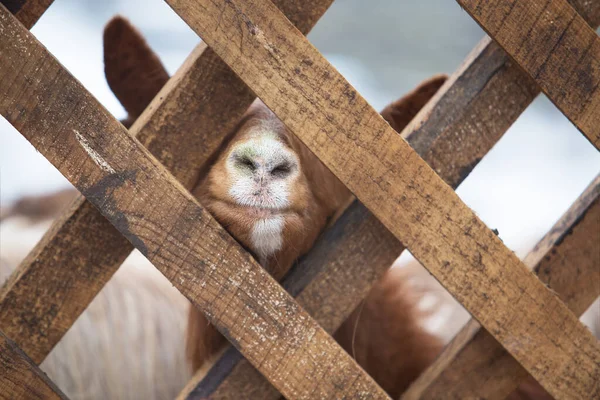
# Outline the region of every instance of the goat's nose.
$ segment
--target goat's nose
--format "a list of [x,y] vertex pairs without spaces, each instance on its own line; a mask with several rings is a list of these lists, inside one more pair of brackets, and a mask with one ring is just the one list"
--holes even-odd
[[271,166],[270,171],[269,170],[271,176],[275,178],[284,179],[291,175],[292,169],[292,163],[286,160],[277,163],[273,166]]
[[280,154],[278,154],[273,157],[262,157],[258,155],[254,156],[250,155],[245,155],[237,158],[236,163],[239,168],[250,172],[255,180],[262,183],[263,181],[273,179],[285,179],[289,177],[295,167],[295,163],[287,157]]

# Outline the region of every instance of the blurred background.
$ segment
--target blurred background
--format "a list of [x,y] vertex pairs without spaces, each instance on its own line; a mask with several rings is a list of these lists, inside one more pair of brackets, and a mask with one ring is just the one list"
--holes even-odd
[[[341,72],[375,108],[380,109],[390,102],[400,97],[424,79],[436,73],[452,73],[485,34],[454,0],[374,0],[337,0],[311,33],[308,38]],[[600,170],[600,155],[560,112],[544,97],[540,96],[481,163],[458,190],[459,196],[492,228],[498,229],[504,242],[520,256],[524,255],[564,212]],[[138,27],[161,57],[170,72],[174,72],[197,43],[199,39],[162,0],[56,0],[33,30],[34,35],[119,119],[126,114],[109,89],[104,79],[102,57],[102,32],[104,24],[115,14],[125,15]],[[0,203],[5,207],[23,195],[42,193],[68,187],[69,183],[4,120],[0,117]]]

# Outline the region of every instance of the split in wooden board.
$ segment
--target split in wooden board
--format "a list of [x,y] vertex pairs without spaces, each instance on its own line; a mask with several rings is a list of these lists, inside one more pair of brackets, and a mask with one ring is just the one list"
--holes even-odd
[[[94,206],[80,197],[53,225],[40,242],[19,266],[6,286],[0,289],[0,326],[37,364],[41,363],[134,248],[102,215]],[[131,127],[130,132],[160,160],[186,188],[192,189],[202,175],[203,169],[255,97],[247,87],[214,52],[202,43],[197,46],[174,76],[161,90],[147,109]],[[303,32],[308,32],[334,0],[287,1],[280,0],[278,4],[290,19],[296,22]]]
[[[600,241],[600,175],[594,180],[571,207],[523,261],[532,268],[541,280],[554,290],[575,315],[579,316],[600,296],[600,253],[597,248]],[[438,358],[403,395],[402,399],[434,399],[445,398],[450,399],[483,398],[491,400],[500,400],[506,398],[528,374],[502,347],[499,343],[472,319],[461,331]]]
[[600,37],[575,10],[566,0],[499,0],[494,2],[477,0],[456,0],[505,51],[530,75],[554,104],[568,117],[596,148],[600,150]]
[[381,221],[547,390],[559,398],[577,398],[600,389],[600,347],[595,339],[558,298],[540,282],[465,205],[458,197],[391,128],[270,2],[265,0],[212,2],[208,1],[166,0],[173,8],[286,124],[353,192]]
[[0,61],[0,113],[76,186],[124,236],[128,238],[195,306],[204,311],[212,324],[233,343],[282,394],[289,398],[314,398],[347,397],[364,399],[389,398],[377,385],[294,300],[291,296],[258,265],[137,140],[96,101],[4,7],[0,7],[0,52],[4,55]]
[[13,400],[38,398],[41,399],[67,399],[67,397],[62,393],[27,355],[10,339],[0,330],[0,399]]

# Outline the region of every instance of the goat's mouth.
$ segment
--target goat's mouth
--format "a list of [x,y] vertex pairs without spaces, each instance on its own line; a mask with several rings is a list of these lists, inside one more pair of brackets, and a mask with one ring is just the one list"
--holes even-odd
[[269,218],[279,216],[283,216],[292,213],[293,211],[290,207],[278,207],[270,205],[266,206],[258,204],[246,204],[235,201],[229,203],[240,211],[250,216],[258,218]]
[[271,205],[265,206],[258,204],[249,204],[228,198],[226,199],[221,198],[219,199],[214,199],[224,207],[225,207],[232,211],[241,215],[245,215],[254,219],[265,219],[294,214],[297,214],[297,210],[295,210],[291,207],[276,207]]
[[263,219],[275,217],[284,215],[292,211],[288,208],[278,208],[255,206],[237,205],[246,211],[249,215],[254,217]]

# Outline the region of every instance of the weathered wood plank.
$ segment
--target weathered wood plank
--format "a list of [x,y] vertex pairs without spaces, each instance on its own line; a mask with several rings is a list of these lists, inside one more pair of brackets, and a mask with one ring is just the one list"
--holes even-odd
[[[487,36],[476,47],[436,97],[404,131],[403,135],[411,145],[448,184],[462,181],[479,161],[534,99],[539,94],[540,90],[535,81],[516,64],[505,51]],[[571,0],[570,2],[592,27],[597,28],[600,24],[600,2],[583,0]]]
[[[359,202],[354,201],[349,207],[333,217],[330,226],[318,240],[310,252],[303,257],[283,279],[283,285],[298,302],[328,333],[332,334],[359,304],[375,283],[404,249],[395,237]],[[226,351],[212,366],[207,365],[191,379],[178,398],[201,398],[230,399],[239,398],[243,394],[244,398],[276,399],[281,395],[236,351]],[[438,76],[427,81],[385,109],[383,113],[397,131],[401,131],[439,89],[448,77]]]
[[535,81],[560,110],[568,117],[596,148],[600,148],[600,38],[566,0],[502,0],[494,2],[475,0],[457,0],[460,5],[478,22]]
[[103,215],[126,237],[197,307],[205,312],[210,322],[235,345],[280,392],[290,399],[322,397],[373,398],[388,398],[382,390],[288,294],[254,260],[197,202],[138,141],[87,92],[4,7],[0,7],[0,52],[4,55],[0,61],[0,113],[70,180]]
[[433,101],[429,103],[401,134],[447,184],[455,187],[462,182],[485,155],[531,103],[539,93],[537,85],[515,65],[506,53],[486,36],[470,53]]
[[50,6],[54,0],[1,0],[0,3],[4,5],[10,12],[14,14],[17,18],[27,29],[31,29],[43,14]]
[[0,330],[0,399],[12,400],[27,399],[68,399],[56,386],[35,364],[21,349]]
[[[600,242],[600,176],[598,176],[565,214],[529,254],[524,262],[532,268],[541,280],[551,288],[577,316],[581,315],[600,294],[600,252],[597,247]],[[468,398],[503,399],[511,393],[528,374],[502,347],[502,346],[473,319],[461,331],[429,369],[421,375],[402,397],[404,399],[463,399]]]
[[[486,37],[472,52],[423,111],[403,133],[407,141],[450,186],[456,188],[533,100],[540,90],[528,75],[522,71],[498,45]],[[358,258],[354,261],[360,264],[344,263],[344,269],[332,269],[318,259],[311,263],[300,262],[305,271],[321,269],[314,277],[308,272],[303,281],[307,288],[296,300],[330,333],[334,332],[347,317],[372,284],[372,280],[361,281],[362,274],[385,270],[390,264],[382,258],[380,263],[371,258],[370,263]],[[206,373],[195,376],[181,393],[180,398],[204,398],[208,392],[213,399],[235,399],[242,393],[248,398],[277,399],[279,393],[236,351],[232,350],[225,353]],[[600,25],[600,2],[589,2],[585,0],[570,1],[593,27]],[[343,257],[347,250],[344,239],[353,240],[346,236],[340,241],[330,240],[328,231],[318,242],[315,249],[323,242],[328,243],[328,250],[331,254],[340,253],[332,258]],[[386,228],[379,224],[371,223],[370,228],[362,233],[365,237],[380,237]],[[386,247],[399,249],[395,240],[388,239]],[[375,219],[373,215],[363,207],[364,219]],[[337,224],[345,224],[350,215],[344,214]],[[380,253],[365,251],[365,260]],[[343,287],[344,291],[330,290],[332,285]],[[332,231],[340,229],[335,225]]]
[[[40,364],[47,355],[131,252],[134,247],[90,204],[81,196],[54,225],[17,269],[9,281],[0,291],[0,325],[36,363]],[[186,188],[192,188],[202,174],[204,166],[218,149],[224,137],[234,126],[255,97],[242,81],[204,44],[200,43],[129,131],[162,162]],[[289,1],[279,0],[281,9],[307,33],[334,0]]]
[[[283,281],[283,285],[305,310],[330,334],[336,330],[367,294],[371,287],[391,265],[401,252],[403,248],[396,238],[361,204],[355,201],[331,229],[327,230],[312,250],[295,265]],[[247,398],[252,399],[279,399],[279,392],[234,349],[227,350],[205,375],[195,376],[178,398],[204,399],[202,398],[221,399]]]
[[600,4],[597,2],[586,0],[568,0],[569,4],[577,11],[590,26],[596,29],[600,23]]
[[560,398],[577,398],[600,390],[600,346],[563,303],[528,270],[425,163],[308,42],[271,3],[265,0],[212,2],[208,1],[166,0],[173,8],[286,124],[412,252],[429,270],[551,393]]

